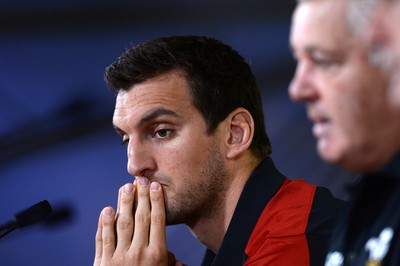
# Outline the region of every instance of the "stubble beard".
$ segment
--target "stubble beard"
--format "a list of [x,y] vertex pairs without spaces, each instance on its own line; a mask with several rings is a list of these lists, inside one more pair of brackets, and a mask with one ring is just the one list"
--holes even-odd
[[225,198],[225,193],[227,181],[229,177],[222,158],[217,148],[217,145],[211,145],[206,155],[204,156],[205,160],[203,164],[204,169],[200,175],[204,178],[198,180],[196,183],[188,183],[183,191],[177,191],[174,198],[173,202],[166,201],[166,225],[185,224],[189,226],[202,219],[211,219],[218,214]]

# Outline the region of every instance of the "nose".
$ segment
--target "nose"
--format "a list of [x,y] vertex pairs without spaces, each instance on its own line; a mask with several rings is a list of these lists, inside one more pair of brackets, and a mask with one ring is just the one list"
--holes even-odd
[[313,83],[314,74],[310,71],[309,67],[306,62],[299,62],[296,68],[295,74],[289,86],[289,95],[292,100],[296,102],[306,102],[314,100],[317,96],[317,91],[316,93],[315,87]]
[[151,155],[151,150],[146,148],[142,145],[134,144],[130,142],[127,149],[127,154],[128,158],[127,169],[129,173],[133,176],[141,176],[150,177],[156,168],[156,164],[153,157]]

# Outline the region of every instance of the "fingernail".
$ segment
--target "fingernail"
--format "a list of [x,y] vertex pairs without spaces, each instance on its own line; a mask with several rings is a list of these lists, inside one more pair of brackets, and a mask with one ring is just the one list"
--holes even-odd
[[106,217],[111,217],[113,214],[113,209],[110,207],[108,207],[103,210],[105,211],[103,211]]
[[133,189],[133,185],[130,183],[128,183],[124,185],[124,192],[128,194],[132,193]]
[[149,184],[149,180],[146,178],[141,177],[139,180],[140,185],[144,187],[148,185]]
[[152,182],[151,185],[151,190],[154,191],[158,191],[160,187],[159,183],[155,182]]

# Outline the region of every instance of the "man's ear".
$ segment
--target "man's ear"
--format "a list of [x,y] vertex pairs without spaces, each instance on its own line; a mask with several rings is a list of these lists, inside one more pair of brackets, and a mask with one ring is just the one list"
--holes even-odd
[[225,120],[226,121],[229,135],[226,143],[227,147],[226,153],[226,157],[232,159],[240,155],[247,150],[248,150],[253,140],[254,132],[254,121],[250,113],[246,109],[242,108],[238,108],[233,111],[230,114]]

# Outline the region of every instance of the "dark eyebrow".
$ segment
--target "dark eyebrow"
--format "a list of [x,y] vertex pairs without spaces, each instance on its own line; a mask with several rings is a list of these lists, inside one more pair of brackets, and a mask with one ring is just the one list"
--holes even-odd
[[[180,116],[176,113],[174,111],[162,108],[158,108],[153,110],[152,110],[144,115],[140,121],[135,125],[135,128],[139,128],[140,127],[147,122],[152,120],[160,116],[165,115],[169,115],[177,117],[179,117]],[[124,131],[122,130],[113,123],[113,126],[115,130],[118,134],[123,135],[124,133]]]
[[167,115],[176,116],[174,117],[179,117],[179,115],[173,111],[168,109],[160,108],[156,109],[155,109],[145,114],[142,118],[137,124],[136,126],[137,128],[142,126],[143,124],[156,118],[160,116]]

